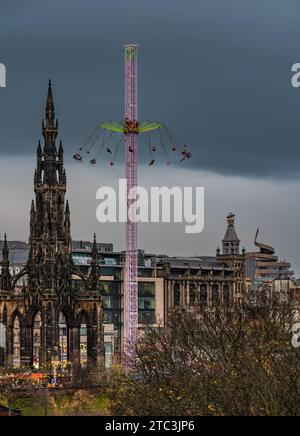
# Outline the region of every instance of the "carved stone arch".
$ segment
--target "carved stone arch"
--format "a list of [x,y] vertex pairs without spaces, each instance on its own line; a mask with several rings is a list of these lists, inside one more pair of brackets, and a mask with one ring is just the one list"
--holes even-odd
[[36,253],[36,258],[38,261],[42,260],[42,259],[44,256],[44,251],[41,245],[39,243]]
[[14,323],[16,318],[18,318],[20,325],[20,327],[23,326],[23,319],[24,319],[22,315],[18,309],[15,309],[12,314],[10,318],[10,322],[9,325],[12,329],[14,325]]
[[63,314],[65,317],[67,324],[69,328],[74,326],[75,324],[75,317],[73,311],[69,306],[63,305],[59,308],[58,313],[63,313]]
[[79,360],[81,367],[85,367],[88,365],[92,351],[92,334],[91,321],[87,311],[82,309],[78,314],[77,321],[78,328],[79,350]]
[[40,310],[34,312],[30,328],[27,328],[30,342],[30,346],[31,364],[36,369],[40,368],[42,361],[42,350],[43,320],[43,316],[42,308],[38,309]]
[[21,270],[18,274],[13,277],[12,282],[12,288],[14,289],[15,286],[19,279],[26,275],[28,271],[27,270],[27,266],[25,266],[25,267],[21,269]]
[[58,346],[59,354],[59,361],[64,364],[68,362],[70,358],[71,348],[71,337],[72,325],[70,324],[70,320],[72,317],[68,308],[59,308],[57,312],[57,323],[59,331],[59,342]]
[[63,196],[61,192],[58,192],[57,195],[57,205],[62,205],[64,203],[63,198]]
[[15,309],[12,314],[10,320],[9,326],[8,341],[8,350],[11,356],[11,362],[13,367],[18,368],[21,366],[21,353],[23,329],[23,318],[19,310]]
[[87,311],[83,309],[81,309],[78,314],[77,317],[77,325],[80,326],[82,324],[86,324],[89,328],[91,325],[91,321]]
[[40,313],[43,314],[43,309],[41,305],[31,305],[29,309],[24,318],[24,326],[31,328],[33,327],[34,320],[38,312],[42,312]]

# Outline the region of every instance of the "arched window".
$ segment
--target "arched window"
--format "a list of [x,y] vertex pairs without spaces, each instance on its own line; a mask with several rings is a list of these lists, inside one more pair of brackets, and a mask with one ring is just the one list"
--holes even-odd
[[86,313],[82,313],[80,319],[80,363],[82,367],[86,367],[88,360],[88,321]]
[[223,292],[223,296],[224,304],[229,305],[230,301],[230,294],[229,287],[228,285],[224,285]]
[[219,286],[217,285],[213,285],[212,288],[212,301],[215,305],[216,304],[219,302]]
[[179,283],[175,283],[174,288],[174,306],[180,306],[181,302],[181,296],[180,285]]
[[69,345],[68,336],[68,327],[65,315],[61,312],[60,311],[59,318],[59,356],[62,367],[63,366],[68,362],[69,348],[68,350]]
[[207,303],[207,285],[205,284],[201,284],[200,289],[200,305],[206,305]]
[[196,296],[195,285],[193,284],[192,283],[189,287],[189,302],[190,306],[191,306],[195,305],[196,301]]
[[14,320],[13,327],[13,367],[18,369],[21,365],[20,354],[20,348],[21,343],[20,338],[21,330],[20,325],[20,321],[18,316],[16,316]]
[[40,359],[41,339],[41,331],[42,321],[41,312],[38,312],[35,317],[33,323],[33,367],[37,369],[39,369],[40,365]]

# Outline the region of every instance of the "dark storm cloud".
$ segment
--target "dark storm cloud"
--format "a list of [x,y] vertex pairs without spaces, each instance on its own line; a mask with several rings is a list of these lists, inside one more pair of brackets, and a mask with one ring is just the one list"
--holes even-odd
[[40,135],[39,122],[42,114],[47,81],[51,75],[54,83],[57,114],[61,123],[61,133],[68,156],[82,142],[98,120],[121,119],[123,111],[123,62],[122,43],[137,41],[140,45],[140,117],[165,121],[181,140],[192,145],[194,157],[189,166],[225,174],[287,178],[299,175],[300,91],[291,88],[291,64],[300,61],[300,3],[291,0],[89,0],[84,2],[80,0],[24,1],[1,0],[0,13],[0,59],[7,67],[8,88],[0,90],[0,154],[23,156],[31,154]]

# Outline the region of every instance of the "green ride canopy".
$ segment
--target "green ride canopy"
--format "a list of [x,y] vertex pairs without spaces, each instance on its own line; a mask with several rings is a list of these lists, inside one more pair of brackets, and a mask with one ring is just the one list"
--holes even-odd
[[[124,133],[124,123],[119,123],[112,121],[110,122],[106,122],[102,124],[101,124],[100,128],[102,128],[111,131],[120,133]],[[139,134],[140,133],[144,133],[156,130],[162,127],[160,123],[154,122],[144,122],[142,123],[141,123],[138,129]]]

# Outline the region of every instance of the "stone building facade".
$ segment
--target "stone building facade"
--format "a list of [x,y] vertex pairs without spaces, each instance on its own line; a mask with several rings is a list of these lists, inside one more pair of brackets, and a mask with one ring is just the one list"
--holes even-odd
[[164,268],[160,273],[164,277],[165,285],[165,320],[172,310],[179,308],[189,308],[199,305],[211,306],[216,303],[227,304],[237,303],[242,300],[245,294],[245,249],[240,250],[240,241],[236,233],[234,222],[234,216],[231,212],[227,218],[227,229],[224,237],[222,241],[222,250],[218,248],[215,257],[210,256],[188,257],[181,258],[177,257],[172,258],[168,257],[163,258],[158,261],[158,265]]
[[[4,242],[0,283],[0,319],[2,343],[0,358],[0,366],[11,367],[41,368],[50,367],[54,362],[71,363],[73,367],[87,366],[98,368],[103,368],[103,310],[99,287],[99,269],[96,239],[93,244],[91,265],[88,277],[76,268],[72,257],[71,223],[69,203],[65,199],[67,179],[64,167],[64,151],[61,141],[57,149],[58,123],[55,116],[52,88],[50,81],[48,92],[45,117],[42,124],[42,132],[45,144],[38,143],[37,152],[37,164],[34,176],[35,201],[32,201],[30,215],[29,257],[24,267],[15,277],[10,274],[9,252],[6,237]],[[76,286],[79,280],[82,286]],[[19,286],[21,278],[23,285]]]

